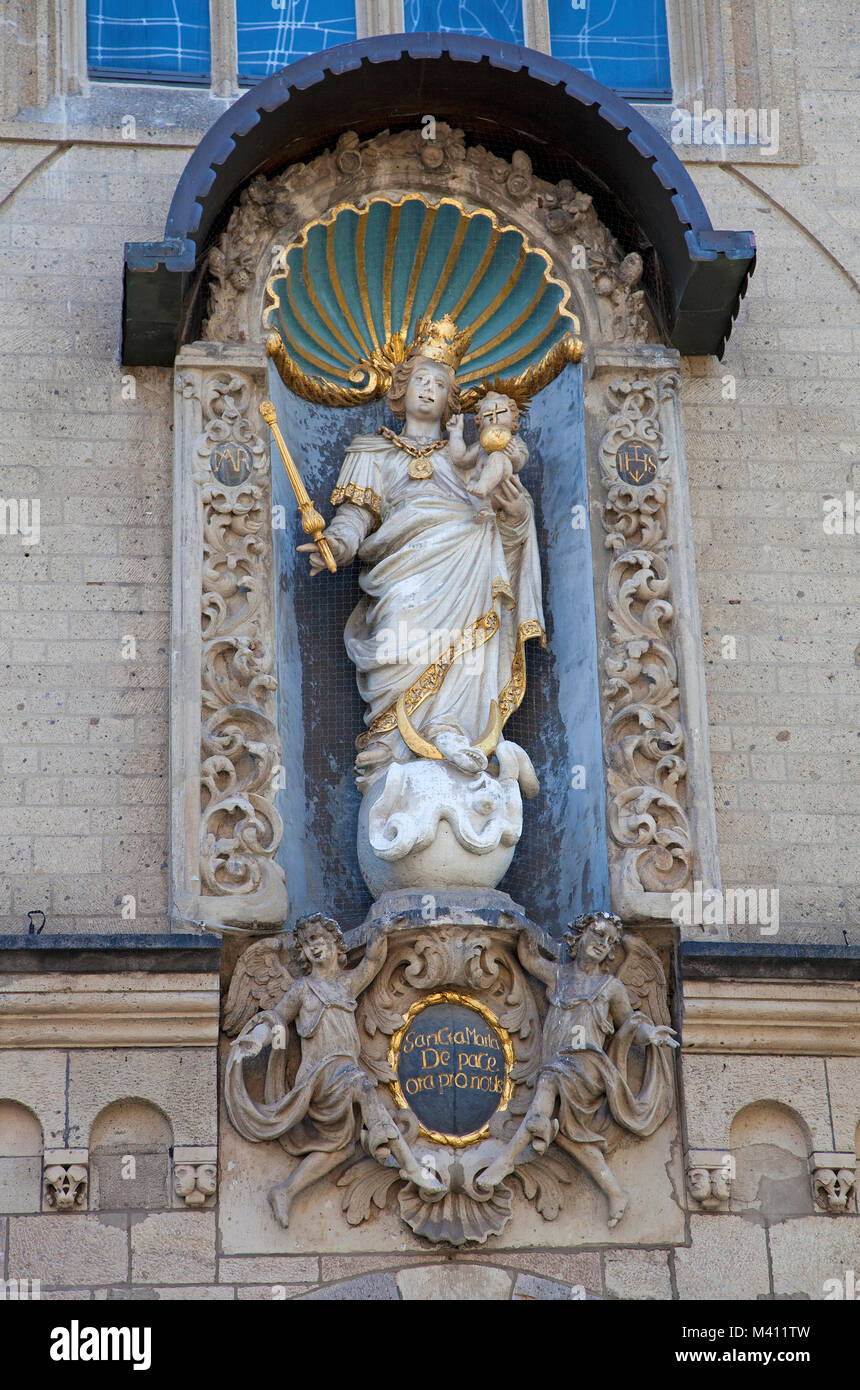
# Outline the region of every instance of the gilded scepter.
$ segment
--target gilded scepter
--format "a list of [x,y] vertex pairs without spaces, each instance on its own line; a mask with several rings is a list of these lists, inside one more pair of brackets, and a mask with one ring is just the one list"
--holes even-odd
[[325,521],[315,507],[306,489],[296,466],[291,456],[278,426],[275,406],[269,401],[265,400],[259,406],[260,414],[269,426],[277,444],[293,491],[300,511],[302,528],[307,535],[311,536],[318,548],[329,571],[335,574],[337,566],[330,548],[322,533],[325,528]]

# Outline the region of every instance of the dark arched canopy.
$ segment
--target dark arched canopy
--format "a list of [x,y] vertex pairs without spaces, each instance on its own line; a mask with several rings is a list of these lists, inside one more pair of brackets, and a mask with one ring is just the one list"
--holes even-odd
[[694,183],[672,148],[630,104],[576,69],[532,50],[458,34],[416,34],[372,38],[332,48],[286,67],[247,92],[208,131],[190,159],[176,187],[162,242],[129,244],[126,248],[123,360],[127,365],[170,365],[186,330],[189,304],[208,245],[220,231],[239,192],[251,178],[315,156],[351,128],[362,136],[418,124],[425,113],[448,122],[501,153],[520,147],[528,151],[539,174],[556,180],[566,176],[594,195],[598,211],[627,249],[641,250],[652,266],[648,287],[653,309],[668,342],[686,354],[721,354],[755,260],[755,241],[750,232],[715,231]]

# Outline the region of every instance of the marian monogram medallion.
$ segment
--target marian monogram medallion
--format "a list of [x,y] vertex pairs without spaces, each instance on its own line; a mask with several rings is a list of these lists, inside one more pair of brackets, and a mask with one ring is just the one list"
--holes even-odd
[[237,486],[247,480],[253,470],[254,462],[250,449],[246,445],[227,440],[213,445],[210,457],[211,470],[217,479],[226,486]]

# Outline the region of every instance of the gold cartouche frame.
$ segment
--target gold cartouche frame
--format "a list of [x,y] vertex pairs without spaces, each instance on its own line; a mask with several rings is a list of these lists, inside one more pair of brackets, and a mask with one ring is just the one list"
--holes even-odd
[[[388,1061],[395,1078],[389,1084],[396,1105],[414,1114],[401,1089],[398,1072],[399,1053],[406,1031],[416,1016],[431,1005],[445,1003],[459,1004],[479,1014],[500,1038],[505,1061],[505,1078],[501,1100],[494,1114],[506,1110],[513,1093],[512,1069],[514,1064],[514,1048],[509,1034],[492,1010],[472,996],[455,991],[442,991],[427,995],[415,1001],[404,1016],[402,1024],[393,1035],[389,1046]],[[429,1129],[415,1116],[419,1129],[419,1135],[435,1143],[456,1148],[464,1148],[490,1137],[490,1120],[482,1128],[467,1135],[450,1135]]]

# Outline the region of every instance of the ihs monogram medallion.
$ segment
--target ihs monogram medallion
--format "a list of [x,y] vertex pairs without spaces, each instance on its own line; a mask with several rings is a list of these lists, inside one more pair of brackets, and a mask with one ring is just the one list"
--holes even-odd
[[616,469],[621,480],[639,486],[643,485],[656,477],[658,470],[658,460],[650,446],[638,440],[631,440],[623,443],[616,452]]

